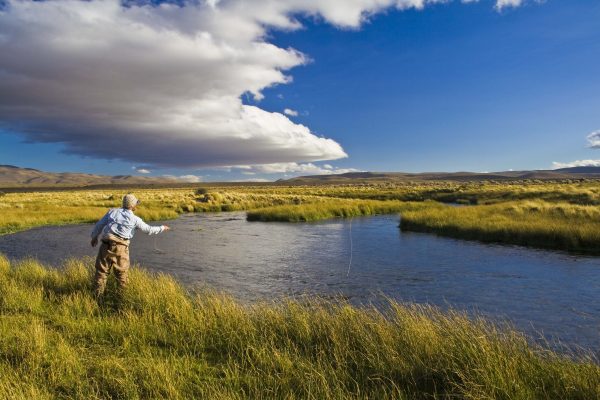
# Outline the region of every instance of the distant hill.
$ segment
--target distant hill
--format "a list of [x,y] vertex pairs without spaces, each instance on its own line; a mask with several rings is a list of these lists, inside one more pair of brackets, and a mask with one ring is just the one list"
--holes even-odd
[[436,172],[414,173],[390,172],[355,172],[342,174],[305,176],[293,178],[279,182],[287,184],[322,184],[333,183],[340,184],[358,182],[377,182],[381,181],[392,182],[430,180],[471,181],[496,180],[553,180],[576,179],[600,179],[600,167],[575,167],[552,170],[510,171],[484,173],[462,172]]
[[[437,172],[415,173],[391,172],[354,172],[342,174],[303,176],[275,182],[273,184],[286,185],[350,184],[359,183],[448,180],[453,181],[516,180],[532,179],[545,180],[583,179],[600,179],[600,167],[576,167],[553,170],[511,171],[484,173],[462,172]],[[46,172],[30,168],[23,168],[10,165],[0,165],[0,188],[11,191],[48,190],[64,190],[68,188],[87,187],[103,188],[111,186],[136,187],[198,187],[197,183],[193,184],[180,181],[175,178],[166,178],[124,175],[112,176],[65,172],[61,173]],[[220,185],[242,186],[272,184],[220,182]]]
[[94,185],[136,185],[177,183],[177,179],[125,175],[115,176],[109,176],[79,173],[57,173],[45,172],[30,168],[22,168],[10,165],[0,165],[0,186],[5,188],[26,186],[35,187],[61,186],[68,187],[80,187]]
[[599,174],[600,176],[600,166],[596,167],[597,166],[583,166],[581,167],[577,167],[565,168],[553,170],[553,171],[558,172],[562,172],[574,174]]

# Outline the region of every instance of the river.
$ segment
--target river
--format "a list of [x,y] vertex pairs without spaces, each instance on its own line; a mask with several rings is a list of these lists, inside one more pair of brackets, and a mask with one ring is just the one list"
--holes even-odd
[[[512,246],[495,245],[445,238],[427,234],[400,232],[398,216],[378,216],[310,223],[274,223],[246,222],[244,213],[187,214],[167,223],[174,229],[163,235],[149,237],[138,233],[131,244],[131,259],[149,269],[171,274],[188,286],[206,286],[229,293],[243,301],[305,295],[341,296],[356,304],[378,303],[385,296],[404,302],[426,303],[480,314],[495,320],[508,321],[535,339],[559,339],[565,344],[600,351],[600,258]],[[90,224],[53,227],[43,227],[0,237],[0,251],[13,260],[31,256],[56,267],[67,257],[94,256],[96,251],[89,246]]]

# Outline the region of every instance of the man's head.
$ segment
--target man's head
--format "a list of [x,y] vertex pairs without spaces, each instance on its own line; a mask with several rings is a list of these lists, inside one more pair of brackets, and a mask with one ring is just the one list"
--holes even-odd
[[128,194],[123,197],[122,206],[125,209],[134,210],[135,208],[140,202],[133,194]]

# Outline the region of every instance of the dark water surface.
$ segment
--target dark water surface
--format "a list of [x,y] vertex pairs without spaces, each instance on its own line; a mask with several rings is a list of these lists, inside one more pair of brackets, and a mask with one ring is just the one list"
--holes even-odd
[[[169,223],[173,230],[163,235],[149,237],[138,233],[131,244],[131,260],[152,270],[171,273],[187,285],[206,285],[229,293],[244,301],[314,293],[322,295],[342,294],[356,304],[379,300],[382,294],[398,300],[432,304],[480,313],[492,318],[507,319],[534,337],[559,338],[566,344],[600,350],[600,258],[508,246],[491,245],[438,237],[433,235],[399,232],[397,216],[381,216],[301,224],[246,222],[244,213],[187,214]],[[65,257],[96,256],[89,244],[90,224],[59,227],[45,227],[0,237],[0,252],[14,259],[31,256],[57,266]],[[349,268],[352,245],[352,262]]]

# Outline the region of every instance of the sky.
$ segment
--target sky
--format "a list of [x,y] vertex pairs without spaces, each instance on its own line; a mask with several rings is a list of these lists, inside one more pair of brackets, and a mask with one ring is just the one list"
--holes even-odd
[[452,0],[232,0],[167,3],[62,0],[0,2],[0,163],[58,172],[67,171],[113,175],[174,176],[189,181],[273,180],[301,175],[341,173],[355,171],[470,171],[477,172],[556,168],[583,165],[600,165],[600,3],[596,0]]

